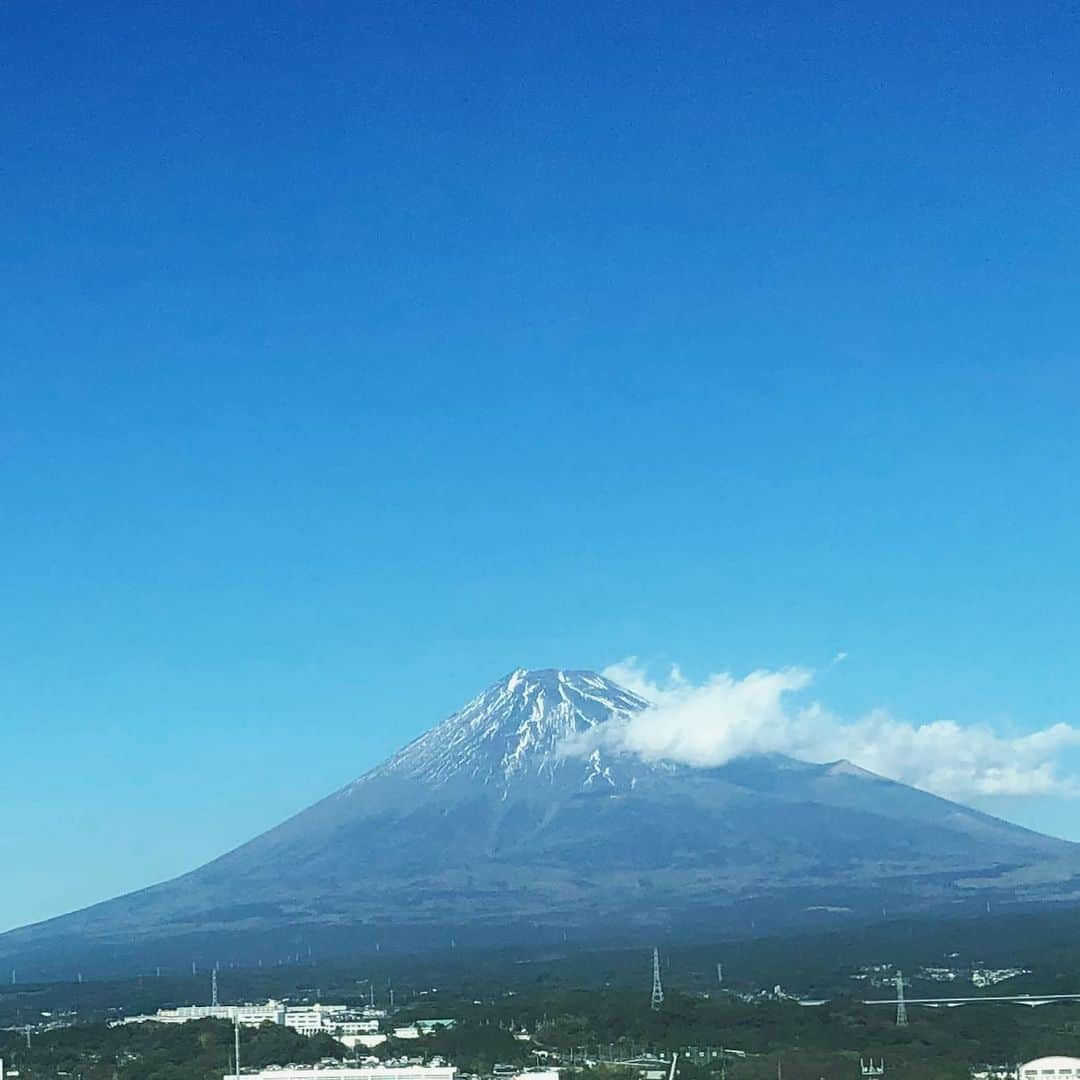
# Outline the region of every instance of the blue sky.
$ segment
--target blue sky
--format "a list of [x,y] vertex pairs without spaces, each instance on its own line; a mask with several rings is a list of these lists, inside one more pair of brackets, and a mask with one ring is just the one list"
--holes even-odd
[[[189,869],[334,789],[516,666],[602,667],[632,656],[657,673],[676,662],[695,685],[712,673],[814,669],[809,695],[852,723],[876,707],[913,726],[946,720],[1012,737],[1079,720],[1077,413],[1079,30],[1068,4],[675,4],[306,4],[266,1],[191,9],[160,3],[0,7],[0,604],[0,748],[5,790],[0,927],[44,917]],[[1038,827],[1080,840],[1080,803],[1056,793],[980,803]]]

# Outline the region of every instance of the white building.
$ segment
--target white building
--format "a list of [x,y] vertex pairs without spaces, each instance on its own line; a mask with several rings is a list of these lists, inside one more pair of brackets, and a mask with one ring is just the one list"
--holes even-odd
[[317,1003],[309,1006],[286,1007],[283,1023],[301,1034],[310,1035],[331,1031],[339,1024],[345,1021],[348,1011],[345,1005],[325,1005]]
[[417,1020],[414,1025],[421,1035],[430,1035],[441,1029],[446,1030],[453,1030],[457,1023],[455,1019],[445,1018],[447,1019],[439,1019]]
[[280,1002],[272,1000],[262,1004],[203,1006],[187,1006],[171,1009],[162,1009],[152,1015],[125,1018],[125,1023],[150,1022],[178,1024],[207,1019],[237,1021],[244,1026],[256,1027],[268,1022],[287,1027],[307,1036],[323,1033],[335,1036],[371,1037],[379,1035],[379,1019],[365,1018],[344,1005],[317,1004],[300,1006],[287,1006]]
[[1030,970],[1015,968],[1005,968],[1001,969],[976,969],[972,971],[971,981],[976,987],[985,988],[1022,975],[1030,974]]
[[263,1004],[228,1005],[210,1006],[185,1006],[172,1009],[160,1009],[155,1014],[124,1018],[126,1023],[154,1022],[170,1024],[180,1024],[198,1020],[213,1019],[225,1020],[231,1022],[237,1021],[244,1026],[258,1026],[266,1022],[282,1025],[286,1023],[286,1007],[280,1002],[270,1001]]
[[[273,1067],[257,1072],[242,1072],[239,1080],[455,1080],[456,1068],[452,1066],[373,1066],[363,1067],[318,1065],[305,1067],[301,1066]],[[238,1080],[235,1074],[225,1074],[222,1080]]]
[[348,1019],[335,1023],[335,1029],[346,1035],[376,1035],[379,1031],[379,1022],[375,1020],[363,1020]]
[[1019,1066],[1017,1073],[1020,1080],[1069,1080],[1069,1078],[1080,1078],[1080,1058],[1057,1056],[1053,1056],[1033,1060]]
[[388,1036],[382,1033],[362,1034],[355,1034],[343,1033],[332,1036],[352,1051],[359,1045],[367,1049],[374,1049],[387,1041]]

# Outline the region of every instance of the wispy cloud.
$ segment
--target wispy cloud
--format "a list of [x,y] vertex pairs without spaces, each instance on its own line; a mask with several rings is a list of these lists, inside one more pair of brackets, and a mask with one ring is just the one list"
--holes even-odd
[[800,667],[754,671],[740,678],[727,673],[712,674],[700,683],[692,683],[674,666],[663,680],[653,680],[634,657],[607,668],[603,674],[651,702],[653,707],[626,719],[602,724],[567,746],[567,753],[580,754],[598,748],[635,754],[647,760],[669,760],[700,767],[720,765],[743,755],[780,752],[808,761],[848,760],[875,772],[945,796],[963,799],[1000,796],[1079,795],[1080,779],[1061,770],[1058,759],[1067,750],[1080,745],[1080,728],[1061,723],[1019,736],[1002,735],[986,725],[963,725],[946,720],[913,725],[880,708],[856,719],[844,719],[821,704],[804,700],[813,680],[813,671]]

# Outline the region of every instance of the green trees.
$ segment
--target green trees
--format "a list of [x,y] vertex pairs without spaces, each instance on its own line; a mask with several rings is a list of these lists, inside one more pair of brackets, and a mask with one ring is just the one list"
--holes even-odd
[[427,1058],[439,1056],[456,1065],[461,1072],[489,1074],[496,1064],[524,1065],[531,1062],[530,1048],[513,1038],[512,1034],[496,1022],[466,1019],[452,1028],[438,1028],[430,1035],[417,1040],[397,1041],[391,1040],[382,1047],[384,1057],[398,1055],[421,1055]]
[[[497,1063],[521,1067],[532,1063],[534,1049],[548,1050],[566,1068],[573,1050],[574,1061],[621,1060],[645,1052],[681,1053],[681,1080],[774,1080],[780,1059],[785,1080],[857,1080],[860,1056],[886,1059],[889,1080],[966,1080],[971,1065],[1012,1063],[1051,1053],[1080,1054],[1080,1005],[1051,1004],[1035,1009],[1006,1004],[969,1005],[961,1009],[912,1009],[910,1026],[897,1029],[892,1010],[840,999],[822,1006],[804,1007],[792,1001],[745,1002],[724,997],[708,998],[671,991],[661,1011],[651,1011],[646,994],[617,991],[557,991],[544,988],[479,1004],[471,1000],[440,1004],[440,1014],[456,1017],[458,1026],[415,1040],[391,1040],[379,1049],[380,1056],[441,1056],[465,1073],[489,1074]],[[30,1050],[19,1032],[0,1032],[0,1054],[28,1080],[51,1080],[63,1073],[86,1080],[219,1080],[230,1068],[233,1040],[230,1023],[203,1021],[184,1025],[136,1024],[112,1028],[99,1024],[80,1025],[35,1036]],[[269,1024],[242,1032],[242,1062],[248,1066],[313,1063],[325,1057],[353,1056],[327,1036],[305,1037],[285,1028]],[[584,1071],[579,1080],[631,1080],[630,1074],[609,1068]],[[534,1035],[534,1043],[518,1041],[512,1031],[524,1027]],[[716,1056],[720,1048],[742,1051],[747,1056]]]
[[[85,1080],[218,1080],[230,1070],[233,1047],[233,1027],[226,1022],[209,1020],[177,1025],[149,1023],[110,1027],[98,1024],[76,1026],[45,1033],[34,1038],[29,1049],[22,1038],[13,1032],[0,1032],[0,1054],[11,1068],[17,1068],[24,1080],[51,1080],[61,1072]],[[266,1024],[259,1028],[242,1030],[241,1056],[243,1065],[259,1066],[276,1063],[314,1063],[326,1056],[345,1056],[346,1049],[325,1035],[310,1039],[278,1025]]]

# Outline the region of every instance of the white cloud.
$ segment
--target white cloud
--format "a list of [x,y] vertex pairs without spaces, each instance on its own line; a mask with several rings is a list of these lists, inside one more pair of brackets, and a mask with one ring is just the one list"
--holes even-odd
[[675,666],[664,681],[654,681],[633,657],[603,671],[609,678],[651,702],[653,707],[626,719],[604,724],[567,745],[566,753],[579,754],[599,748],[636,754],[647,760],[669,760],[700,767],[720,765],[740,756],[762,753],[784,753],[803,760],[821,762],[846,759],[874,772],[949,797],[963,799],[1014,796],[1080,795],[1080,778],[1062,773],[1058,759],[1064,751],[1080,745],[1080,728],[1061,723],[1026,735],[1005,736],[984,725],[961,725],[948,720],[912,725],[879,708],[854,720],[843,719],[818,703],[800,700],[800,694],[811,686],[813,673],[804,667],[754,671],[740,679],[726,673],[713,674],[697,685],[687,680]]

